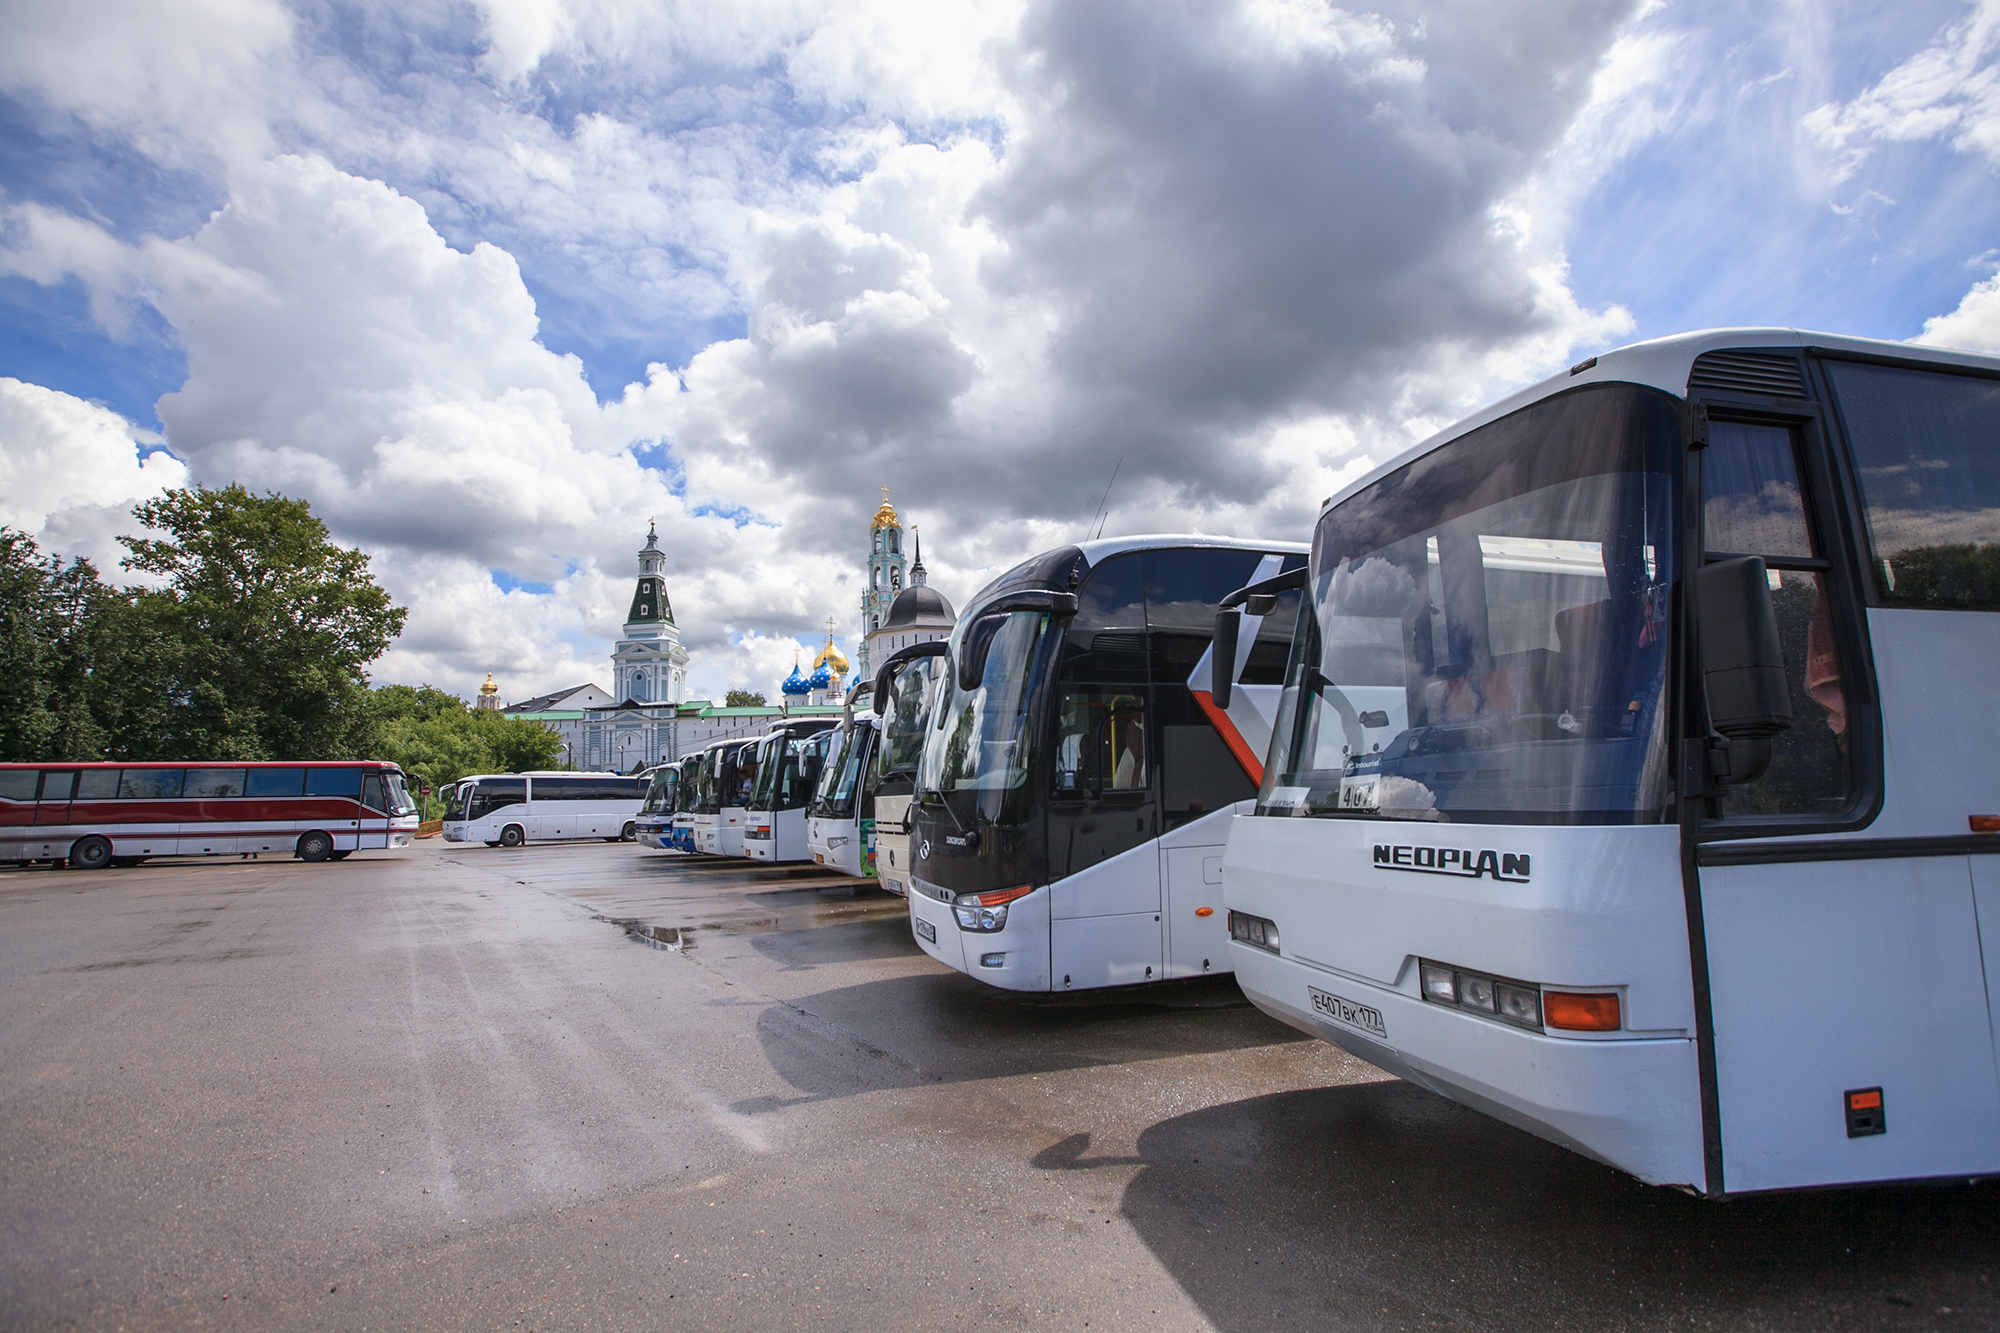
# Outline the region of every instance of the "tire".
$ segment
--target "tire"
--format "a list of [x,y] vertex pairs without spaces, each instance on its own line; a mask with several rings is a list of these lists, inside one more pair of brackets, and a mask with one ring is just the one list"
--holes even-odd
[[315,830],[302,834],[297,843],[296,856],[303,861],[315,863],[326,861],[334,855],[334,844],[331,835],[324,832]]
[[629,842],[636,840],[636,822],[627,822],[623,827],[619,840]]
[[519,825],[508,825],[501,832],[499,841],[501,846],[509,848],[515,848],[521,846],[525,841],[525,832]]
[[351,850],[336,850],[330,853],[329,859],[336,861],[343,861],[352,854]]
[[108,867],[113,859],[113,847],[109,840],[99,835],[88,835],[74,842],[67,857],[69,867],[94,870]]

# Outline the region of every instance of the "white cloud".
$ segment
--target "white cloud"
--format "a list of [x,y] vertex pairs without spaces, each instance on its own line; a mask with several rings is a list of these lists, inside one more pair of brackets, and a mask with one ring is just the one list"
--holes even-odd
[[1951,313],[1927,318],[1922,334],[1910,341],[1920,344],[2000,354],[2000,272],[1994,277],[1974,285]]
[[2000,0],[1976,0],[1971,13],[1945,30],[1933,44],[1896,66],[1869,88],[1847,102],[1826,102],[1806,116],[1806,130],[1837,155],[1837,178],[1844,179],[1858,171],[1876,142],[1905,142],[1944,138],[1960,151],[1980,154],[2000,167],[2000,47]]
[[139,431],[116,412],[63,393],[0,376],[0,523],[29,532],[47,553],[88,557],[111,582],[124,581],[116,563],[127,553],[115,538],[138,529],[129,512],[134,505],[187,482],[186,466],[158,446],[158,437]]

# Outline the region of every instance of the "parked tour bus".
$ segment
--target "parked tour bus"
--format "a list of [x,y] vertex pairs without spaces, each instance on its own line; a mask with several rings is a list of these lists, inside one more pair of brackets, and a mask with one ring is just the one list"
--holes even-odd
[[1224,973],[1230,968],[1219,872],[1230,811],[1254,795],[1299,594],[1281,598],[1219,670],[1237,688],[1226,710],[1211,700],[1210,643],[1219,602],[1230,591],[1304,565],[1304,545],[1190,536],[1159,536],[1093,541],[1044,553],[1008,572],[975,597],[951,635],[948,664],[932,704],[910,822],[914,856],[908,895],[914,933],[925,952],[977,978],[1011,990],[1060,991]]
[[1253,813],[1234,821],[1225,862],[1238,981],[1265,1011],[1414,1082],[1640,1177],[1714,1194],[2000,1171],[2000,1093],[1993,1022],[2000,1002],[2000,744],[1983,678],[2000,646],[2000,359],[1777,329],[1699,332],[1607,352],[1456,424],[1344,489],[1321,509],[1268,769]]
[[703,753],[699,802],[693,814],[692,829],[695,850],[705,854],[738,857],[744,856],[744,834],[748,804],[757,773],[755,754],[758,738],[729,740],[712,743]]
[[877,745],[873,765],[874,844],[876,872],[883,888],[907,898],[911,859],[908,819],[929,713],[929,701],[949,647],[942,640],[908,646],[891,655],[877,674],[873,695],[879,720]]
[[647,793],[635,821],[635,838],[642,845],[662,850],[674,850],[673,835],[677,796],[680,791],[681,763],[673,762],[658,766],[651,771]]
[[746,811],[744,843],[746,857],[763,861],[790,862],[809,860],[807,842],[807,811],[825,759],[828,734],[835,724],[828,718],[784,722],[773,728],[756,746],[757,777]]
[[47,861],[91,869],[158,856],[286,853],[307,861],[343,860],[357,850],[408,847],[416,835],[419,816],[400,769],[380,761],[336,763],[92,763],[0,765],[0,862]]
[[519,847],[522,843],[599,838],[609,841],[630,840],[636,835],[636,817],[645,794],[647,780],[626,774],[559,772],[469,776],[452,788],[442,830],[446,841],[481,842],[489,846]]
[[876,743],[877,720],[859,711],[853,712],[828,735],[828,756],[809,809],[808,848],[813,862],[862,878],[873,873],[875,860],[870,851],[873,795],[867,780]]

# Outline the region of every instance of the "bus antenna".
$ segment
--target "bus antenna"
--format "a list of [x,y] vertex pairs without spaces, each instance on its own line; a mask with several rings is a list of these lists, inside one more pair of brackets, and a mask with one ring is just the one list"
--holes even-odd
[[1108,482],[1099,505],[1093,513],[1091,520],[1086,526],[1085,539],[1090,539],[1092,526],[1096,525],[1101,534],[1102,524],[1097,521],[1101,513],[1108,521],[1108,514],[1104,509],[1109,493],[1122,466],[1123,457],[1121,453]]

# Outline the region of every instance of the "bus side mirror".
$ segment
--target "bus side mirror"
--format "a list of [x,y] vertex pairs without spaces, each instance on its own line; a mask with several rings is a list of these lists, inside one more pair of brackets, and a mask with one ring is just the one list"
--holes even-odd
[[1226,710],[1230,703],[1241,618],[1241,612],[1232,608],[1219,611],[1216,618],[1211,655],[1211,696],[1217,708]]
[[987,657],[994,638],[1007,619],[1006,613],[983,616],[973,624],[964,637],[957,660],[957,687],[962,692],[970,692],[979,688],[982,683]]
[[1733,741],[1766,739],[1791,728],[1793,716],[1775,613],[1766,568],[1760,556],[1742,556],[1705,565],[1695,574],[1700,658],[1712,730]]

